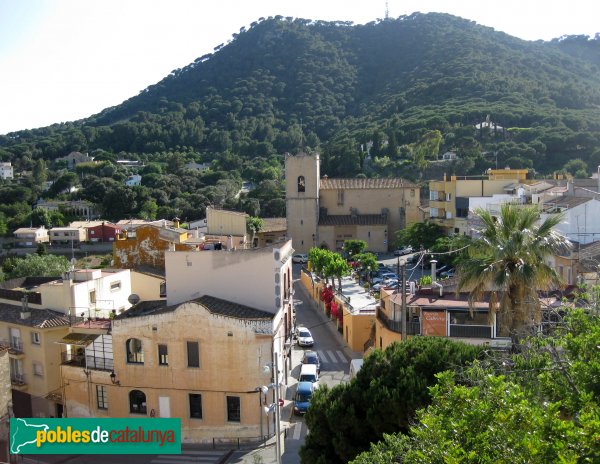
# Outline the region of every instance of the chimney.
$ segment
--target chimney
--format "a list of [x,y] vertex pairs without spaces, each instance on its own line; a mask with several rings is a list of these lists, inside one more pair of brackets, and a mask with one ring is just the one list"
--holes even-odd
[[26,320],[24,319],[29,319],[31,316],[31,312],[28,306],[28,296],[26,295],[21,299],[22,305],[22,309],[20,315],[21,319]]
[[180,226],[180,218],[176,217],[173,220],[173,227],[175,228],[179,228]]

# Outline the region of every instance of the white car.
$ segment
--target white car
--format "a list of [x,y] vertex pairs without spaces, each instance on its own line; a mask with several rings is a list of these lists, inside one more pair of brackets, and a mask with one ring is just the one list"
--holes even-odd
[[310,331],[306,327],[300,326],[302,327],[298,327],[296,336],[297,336],[298,345],[302,347],[307,346],[313,346],[314,344],[314,340]]
[[308,256],[305,254],[294,254],[292,258],[292,262],[295,263],[306,264],[308,261]]

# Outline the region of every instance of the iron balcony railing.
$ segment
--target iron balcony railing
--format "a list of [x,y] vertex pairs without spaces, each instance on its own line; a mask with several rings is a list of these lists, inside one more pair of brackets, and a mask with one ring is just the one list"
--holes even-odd
[[[387,329],[397,333],[402,333],[402,321],[391,320],[381,309],[378,309],[377,314],[377,318]],[[420,320],[409,320],[406,324],[407,335],[421,335],[421,327]]]
[[11,383],[15,385],[26,385],[25,375],[21,373],[11,373]]
[[114,370],[114,359],[110,358],[101,357],[63,352],[61,355],[63,365],[69,365],[79,367],[83,367],[89,369],[110,371]]

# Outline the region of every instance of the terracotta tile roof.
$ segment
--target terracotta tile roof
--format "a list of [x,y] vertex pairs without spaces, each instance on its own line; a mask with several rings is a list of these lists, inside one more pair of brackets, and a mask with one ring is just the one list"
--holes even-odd
[[143,301],[117,316],[116,319],[122,319],[160,314],[175,311],[182,305],[188,303],[195,303],[202,306],[211,313],[239,319],[260,320],[273,320],[274,314],[229,301],[207,295],[190,301],[168,306],[165,300]]
[[205,295],[193,301],[199,303],[212,313],[215,313],[230,317],[241,319],[262,319],[269,320],[273,319],[274,314],[264,311],[256,309],[243,305],[207,295]]
[[262,218],[263,225],[259,233],[265,233],[283,231],[287,230],[287,218]]
[[32,327],[45,328],[50,328],[68,326],[70,322],[68,317],[65,315],[56,311],[45,309],[29,308],[30,317],[26,319],[22,319],[21,316],[22,306],[18,305],[12,305],[0,303],[0,320],[8,323]]
[[387,221],[382,215],[376,214],[366,214],[362,215],[330,215],[319,217],[319,226],[330,226],[353,225],[387,225]]
[[570,208],[574,207],[592,200],[592,198],[588,197],[579,197],[563,195],[554,199],[549,199],[544,202],[544,207],[547,208],[551,207]]
[[406,188],[417,188],[416,184],[401,178],[323,178],[320,182],[320,190],[343,189],[383,189]]

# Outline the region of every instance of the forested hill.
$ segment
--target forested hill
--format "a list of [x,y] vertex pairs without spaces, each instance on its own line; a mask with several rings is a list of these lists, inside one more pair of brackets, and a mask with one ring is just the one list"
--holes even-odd
[[[361,25],[277,17],[258,21],[206,55],[121,104],[82,121],[0,136],[0,157],[17,161],[21,155],[53,159],[74,150],[115,154],[122,152],[145,161],[177,150],[189,160],[210,161],[233,157],[232,167],[255,157],[267,158],[303,147],[321,150],[324,171],[331,175],[405,176],[415,178],[444,151],[455,151],[461,159],[450,168],[462,173],[479,172],[495,163],[532,168],[544,174],[561,168],[576,157],[582,160],[574,169],[591,172],[600,161],[600,38],[573,37],[549,42],[528,42],[448,14],[418,14]],[[366,142],[372,142],[371,159],[365,159]],[[488,126],[475,130],[488,117]]]

